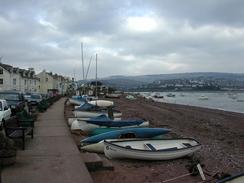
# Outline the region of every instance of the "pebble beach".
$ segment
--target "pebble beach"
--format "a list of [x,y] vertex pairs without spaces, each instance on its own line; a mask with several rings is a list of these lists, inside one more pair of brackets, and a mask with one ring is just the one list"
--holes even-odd
[[[206,178],[211,182],[215,182],[214,175],[218,173],[224,173],[231,174],[243,171],[244,159],[244,114],[211,109],[174,104],[154,102],[139,96],[136,100],[129,100],[123,97],[119,99],[113,99],[117,109],[121,110],[123,114],[122,118],[126,119],[131,118],[142,118],[150,121],[150,127],[161,127],[171,129],[171,132],[164,138],[170,138],[189,137],[194,138],[202,144],[201,150],[194,154],[194,158],[198,160],[201,164],[205,173]],[[167,161],[153,161],[149,162],[145,161],[129,160],[110,160],[114,167],[114,171],[99,171],[91,172],[92,177],[95,182],[105,183],[110,182],[134,182],[163,182],[189,173],[188,167],[190,166],[193,158],[186,157],[186,158]],[[187,176],[168,182],[201,182],[201,177],[199,176]],[[82,135],[72,134],[78,146]],[[66,107],[66,111],[71,112],[71,107]],[[105,159],[104,155],[98,155]]]

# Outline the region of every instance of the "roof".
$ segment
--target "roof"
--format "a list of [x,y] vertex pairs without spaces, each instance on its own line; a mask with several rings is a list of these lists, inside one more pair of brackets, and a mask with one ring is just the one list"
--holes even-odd
[[0,66],[9,72],[11,72],[13,68],[11,65],[7,65],[7,64],[0,63]]

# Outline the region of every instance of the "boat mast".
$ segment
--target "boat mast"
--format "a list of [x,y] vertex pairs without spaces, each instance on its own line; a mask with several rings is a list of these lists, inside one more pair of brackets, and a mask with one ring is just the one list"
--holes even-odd
[[84,73],[84,64],[83,51],[83,42],[81,42],[81,54],[82,66],[83,80],[83,82],[85,78]]
[[96,99],[98,95],[97,94],[97,52],[96,55]]
[[81,42],[81,54],[82,68],[83,80],[84,84],[83,82],[84,85],[82,89],[83,90],[83,94],[85,94],[85,79],[84,66],[84,62],[83,49],[83,42]]

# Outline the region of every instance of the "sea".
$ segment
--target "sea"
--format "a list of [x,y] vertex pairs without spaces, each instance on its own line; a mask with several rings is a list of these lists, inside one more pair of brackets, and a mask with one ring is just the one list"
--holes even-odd
[[[217,109],[227,111],[242,113],[244,113],[244,92],[224,92],[220,91],[222,92],[140,92],[140,95],[145,96],[143,97],[149,98],[154,95],[159,95],[165,97],[163,98],[154,98],[152,99],[158,102],[162,102],[178,104],[182,104],[186,105],[202,107],[206,108]],[[174,95],[173,97],[171,96]]]

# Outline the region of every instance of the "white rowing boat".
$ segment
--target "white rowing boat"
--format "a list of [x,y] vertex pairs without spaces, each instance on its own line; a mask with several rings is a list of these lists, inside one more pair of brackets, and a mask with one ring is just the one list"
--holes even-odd
[[179,158],[189,155],[193,154],[195,151],[199,150],[201,146],[200,143],[193,139],[187,138],[183,138],[181,139],[172,139],[166,140],[162,139],[138,140],[113,141],[111,142],[105,140],[104,143],[104,152],[106,156],[110,159],[119,158],[119,159],[124,158],[132,159],[149,160],[167,160]]

